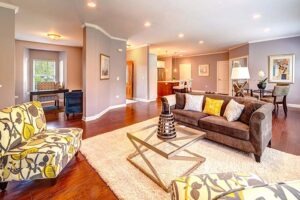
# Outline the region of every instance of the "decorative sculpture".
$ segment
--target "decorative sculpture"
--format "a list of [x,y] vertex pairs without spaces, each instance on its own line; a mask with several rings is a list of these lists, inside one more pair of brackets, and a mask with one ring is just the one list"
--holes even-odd
[[163,102],[162,111],[161,116],[160,114],[159,120],[157,134],[158,138],[166,140],[167,139],[171,139],[176,137],[175,122],[173,113],[170,112],[170,108],[167,102]]

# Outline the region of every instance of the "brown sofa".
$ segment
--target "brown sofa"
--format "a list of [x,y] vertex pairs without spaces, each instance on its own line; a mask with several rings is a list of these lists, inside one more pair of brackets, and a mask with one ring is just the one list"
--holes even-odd
[[[185,105],[185,94],[181,93],[176,93],[176,105],[170,105],[170,108],[174,115],[176,121],[190,127],[202,130],[207,133],[206,138],[246,152],[253,153],[257,162],[260,162],[263,151],[267,146],[271,144],[272,130],[272,112],[274,108],[273,104],[239,97],[232,97],[223,95],[207,94],[194,94],[197,95],[204,95],[203,109],[204,109],[206,97],[224,100],[221,110],[221,116],[211,116],[204,113],[195,111],[183,110]],[[238,121],[228,122],[223,116],[225,110],[227,105],[232,98],[239,103],[244,104],[245,107]],[[168,103],[168,99],[162,96],[162,102]]]

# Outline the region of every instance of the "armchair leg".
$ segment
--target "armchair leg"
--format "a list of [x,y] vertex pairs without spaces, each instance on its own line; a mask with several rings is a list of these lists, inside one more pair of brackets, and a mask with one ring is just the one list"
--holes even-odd
[[50,182],[52,186],[56,185],[57,181],[57,178],[52,178],[51,180],[50,178]]
[[75,154],[76,157],[78,157],[79,152],[78,150]]
[[271,139],[268,144],[268,147],[271,147]]
[[1,191],[5,191],[8,184],[8,182],[2,182],[1,181],[0,186]]
[[254,154],[254,155],[256,162],[260,163],[261,161],[261,156],[257,155]]

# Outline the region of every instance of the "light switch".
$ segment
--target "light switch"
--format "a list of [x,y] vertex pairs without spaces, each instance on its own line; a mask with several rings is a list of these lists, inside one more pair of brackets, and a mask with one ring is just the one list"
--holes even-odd
[[118,100],[119,96],[119,95],[117,95],[116,97]]
[[120,79],[118,75],[116,79],[117,79],[118,82]]
[[2,88],[2,85],[0,85],[0,88]]

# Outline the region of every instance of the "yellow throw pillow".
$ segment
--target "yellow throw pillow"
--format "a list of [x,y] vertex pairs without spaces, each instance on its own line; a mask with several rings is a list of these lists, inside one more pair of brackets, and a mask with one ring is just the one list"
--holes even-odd
[[203,112],[210,115],[220,116],[222,104],[223,104],[224,100],[219,100],[208,98],[206,98],[206,100],[205,107]]

